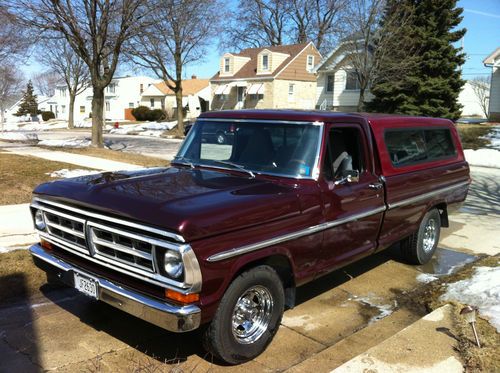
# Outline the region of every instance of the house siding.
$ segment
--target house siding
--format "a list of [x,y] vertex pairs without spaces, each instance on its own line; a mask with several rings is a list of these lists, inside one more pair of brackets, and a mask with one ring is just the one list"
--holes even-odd
[[[294,80],[284,80],[280,79],[274,81],[274,106],[270,106],[273,108],[306,109],[307,110],[314,109],[315,105],[316,82],[306,82]],[[294,84],[294,93],[293,97],[289,97],[289,84]]]
[[284,70],[277,75],[277,79],[286,80],[303,81],[307,81],[311,82],[316,81],[316,75],[312,73],[307,70],[307,56],[312,54],[315,58],[314,63],[317,64],[321,60],[321,56],[314,46],[310,44],[287,66],[284,69]]
[[489,120],[494,121],[500,121],[500,67],[493,67],[493,70],[491,78],[490,94],[489,107]]

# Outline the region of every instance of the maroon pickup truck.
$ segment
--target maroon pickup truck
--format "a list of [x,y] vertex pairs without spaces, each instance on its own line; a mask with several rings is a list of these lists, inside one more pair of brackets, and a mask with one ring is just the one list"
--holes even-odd
[[[35,263],[47,272],[48,280],[66,283],[87,295],[171,331],[184,332],[203,327],[204,345],[215,356],[233,365],[253,358],[265,349],[278,329],[285,308],[294,306],[296,287],[400,241],[403,255],[412,263],[425,263],[432,257],[439,239],[440,228],[448,226],[448,213],[465,200],[470,182],[469,171],[455,127],[450,120],[413,117],[290,111],[242,111],[206,112],[195,123],[170,167],[98,174],[42,184],[35,189],[31,210],[41,241],[30,248]],[[231,141],[207,141],[216,126],[231,128]]]

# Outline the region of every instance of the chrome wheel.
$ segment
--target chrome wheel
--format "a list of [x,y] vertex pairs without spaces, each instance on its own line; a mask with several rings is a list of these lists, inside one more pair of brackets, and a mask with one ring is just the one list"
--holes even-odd
[[422,240],[423,246],[423,250],[427,253],[433,250],[434,247],[436,242],[437,232],[436,225],[436,221],[433,219],[429,219],[426,224],[424,228],[423,241]]
[[262,286],[253,286],[242,294],[237,301],[233,311],[232,322],[232,332],[237,341],[242,344],[251,344],[260,338],[267,329],[271,320],[273,307],[273,299],[271,294],[268,289]]
[[216,140],[218,144],[224,144],[226,141],[225,135],[221,133],[217,134]]

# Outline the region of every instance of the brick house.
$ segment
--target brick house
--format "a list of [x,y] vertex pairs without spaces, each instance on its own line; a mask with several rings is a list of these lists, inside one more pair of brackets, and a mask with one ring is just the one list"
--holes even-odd
[[239,109],[248,108],[269,108],[314,109],[316,102],[316,78],[313,67],[321,60],[321,55],[311,41],[310,43],[244,49],[238,53],[225,53],[220,60],[220,71],[210,79],[212,97],[211,104],[211,110]]

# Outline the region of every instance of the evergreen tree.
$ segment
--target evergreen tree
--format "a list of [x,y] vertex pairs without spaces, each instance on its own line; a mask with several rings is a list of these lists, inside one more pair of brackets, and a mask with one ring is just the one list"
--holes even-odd
[[[397,30],[398,35],[397,39],[405,41],[407,47],[403,49],[399,48],[384,52],[384,61],[380,64],[371,88],[371,92],[375,97],[366,107],[371,111],[440,117],[456,119],[460,116],[461,107],[457,101],[458,95],[464,82],[461,78],[460,66],[465,62],[465,56],[460,48],[452,46],[465,35],[466,29],[456,29],[462,19],[462,8],[456,8],[457,0],[389,0],[381,27],[382,30],[385,22],[391,22],[398,17],[402,9],[411,9],[411,16],[404,25]],[[391,71],[397,71],[398,64],[410,61],[413,67],[404,74],[391,74]]]
[[33,86],[31,80],[30,80],[27,85],[26,91],[23,95],[21,102],[19,105],[19,109],[15,115],[20,116],[28,115],[35,116],[39,114],[37,98],[37,95],[34,94]]

